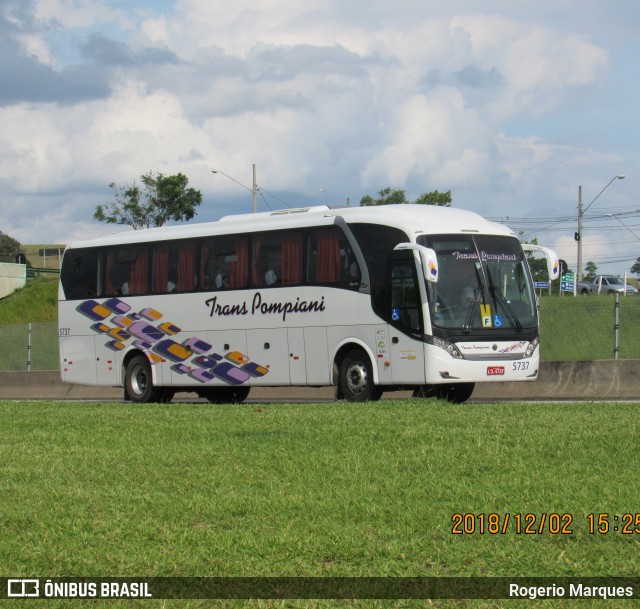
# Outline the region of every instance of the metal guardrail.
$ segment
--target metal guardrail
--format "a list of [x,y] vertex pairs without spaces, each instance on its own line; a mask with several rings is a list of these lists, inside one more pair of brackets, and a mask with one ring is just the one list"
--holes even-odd
[[27,267],[26,272],[27,278],[33,278],[48,275],[60,275],[60,270],[56,268]]

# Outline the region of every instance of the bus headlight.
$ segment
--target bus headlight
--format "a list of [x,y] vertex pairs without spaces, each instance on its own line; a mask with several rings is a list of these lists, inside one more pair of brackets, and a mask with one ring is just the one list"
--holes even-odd
[[533,354],[539,343],[539,341],[538,337],[535,337],[529,344],[525,352],[524,357],[525,358],[530,358]]
[[464,359],[462,355],[456,346],[452,343],[446,340],[441,339],[436,337],[429,337],[432,339],[427,341],[434,345],[447,351],[451,357],[460,359]]

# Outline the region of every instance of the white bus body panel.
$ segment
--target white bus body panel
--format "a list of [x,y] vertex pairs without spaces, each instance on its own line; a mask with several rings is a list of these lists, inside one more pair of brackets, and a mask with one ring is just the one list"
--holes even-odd
[[[253,290],[175,295],[170,298],[159,296],[143,296],[60,302],[59,320],[61,331],[70,333],[60,343],[62,379],[67,382],[116,386],[122,384],[123,361],[130,350],[142,348],[150,356],[153,384],[191,387],[203,385],[226,385],[231,381],[250,386],[325,385],[332,383],[332,359],[342,344],[350,342],[362,345],[376,362],[376,331],[387,344],[388,328],[371,310],[369,296],[357,292],[314,287],[279,290]],[[215,367],[217,357],[224,368],[220,376],[210,377],[206,370]],[[378,369],[391,382],[387,369],[380,363],[374,375],[378,379]],[[108,306],[122,309],[123,315],[109,310]],[[163,327],[159,339],[152,333]],[[235,369],[252,370],[250,375]],[[132,323],[131,317],[141,319]]]

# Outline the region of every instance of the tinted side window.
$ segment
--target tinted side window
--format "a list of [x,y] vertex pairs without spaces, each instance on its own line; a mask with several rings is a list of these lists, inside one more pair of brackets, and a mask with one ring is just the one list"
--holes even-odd
[[358,289],[361,275],[356,259],[343,232],[337,227],[332,226],[310,230],[307,241],[307,281],[311,284],[333,285],[339,287],[354,289]]
[[303,237],[301,231],[280,231],[271,233],[258,233],[253,236],[252,268],[251,280],[253,286],[258,287],[281,285],[301,285],[303,278]]
[[65,254],[62,262],[61,275],[61,283],[66,298],[70,300],[77,299],[91,298],[96,296],[98,292],[98,250],[87,248],[83,249],[68,250]]
[[106,249],[104,294],[108,296],[120,295],[124,296],[146,294],[149,290],[149,249],[147,245],[139,245],[120,248],[110,248]]
[[386,318],[389,314],[387,307],[389,297],[387,288],[386,265],[389,255],[397,244],[409,241],[407,235],[401,230],[385,226],[369,224],[357,224],[350,225],[366,260],[372,284],[372,298],[374,310]]
[[200,285],[202,290],[242,289],[248,286],[249,239],[245,236],[222,236],[205,240],[201,245],[200,256],[201,260],[200,269]]

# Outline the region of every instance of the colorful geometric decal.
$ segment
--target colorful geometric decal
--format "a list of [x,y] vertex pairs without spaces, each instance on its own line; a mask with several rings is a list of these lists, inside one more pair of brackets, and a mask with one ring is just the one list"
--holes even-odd
[[122,351],[129,343],[145,352],[152,366],[167,360],[173,363],[171,370],[179,374],[186,375],[203,384],[218,379],[233,385],[240,385],[252,378],[257,378],[267,375],[270,367],[251,362],[248,356],[236,350],[228,350],[225,354],[215,353],[212,345],[197,337],[191,337],[180,342],[178,336],[182,331],[180,327],[168,321],[160,321],[163,317],[162,313],[152,308],[146,308],[134,313],[128,304],[117,298],[111,298],[101,303],[94,300],[83,301],[75,309],[93,322],[90,327],[94,332],[104,335],[106,339],[105,346],[114,351]]

